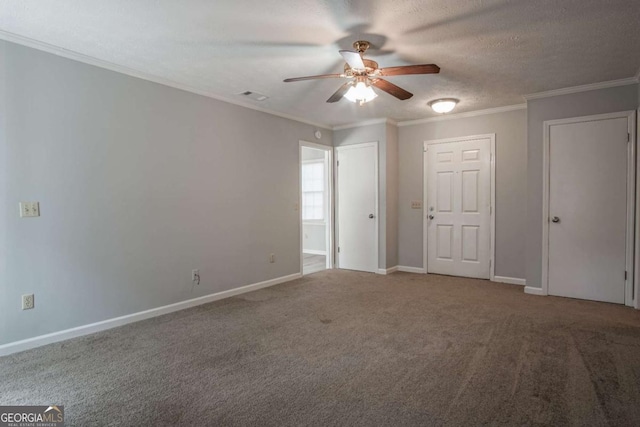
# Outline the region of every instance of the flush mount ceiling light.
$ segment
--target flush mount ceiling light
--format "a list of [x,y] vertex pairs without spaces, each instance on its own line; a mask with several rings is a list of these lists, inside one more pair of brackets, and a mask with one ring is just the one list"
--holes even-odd
[[443,98],[445,99],[440,99],[429,102],[428,104],[435,112],[443,114],[452,111],[455,107],[459,101],[457,99],[449,98]]
[[374,99],[378,96],[373,90],[371,86],[367,84],[365,80],[359,80],[355,85],[350,87],[346,93],[344,94],[344,98],[352,102],[357,102],[361,105]]

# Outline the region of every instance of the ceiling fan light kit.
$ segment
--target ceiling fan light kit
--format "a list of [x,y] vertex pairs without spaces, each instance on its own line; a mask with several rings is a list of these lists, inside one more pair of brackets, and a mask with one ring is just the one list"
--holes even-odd
[[443,114],[451,112],[456,106],[459,100],[452,98],[444,98],[429,102],[428,105],[437,113]]
[[357,41],[352,45],[356,51],[343,50],[339,51],[346,63],[342,74],[328,74],[284,79],[284,82],[289,82],[318,79],[333,78],[346,78],[350,80],[342,85],[326,102],[331,103],[340,101],[343,97],[352,102],[358,102],[362,105],[378,97],[372,87],[373,86],[401,100],[412,98],[413,94],[382,78],[401,75],[420,74],[434,74],[439,73],[440,69],[436,64],[426,64],[379,68],[377,62],[362,57],[371,44],[367,41]]
[[367,82],[363,81],[359,81],[353,86],[349,87],[348,91],[342,96],[353,103],[358,102],[361,106],[366,103],[374,99],[378,96],[372,88]]

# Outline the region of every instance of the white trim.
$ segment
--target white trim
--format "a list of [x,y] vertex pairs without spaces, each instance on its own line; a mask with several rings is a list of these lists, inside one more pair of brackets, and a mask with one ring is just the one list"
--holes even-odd
[[[495,250],[496,208],[495,195],[496,189],[495,158],[496,146],[495,148],[496,133],[491,134],[474,135],[468,136],[424,141],[423,164],[423,205],[426,207],[428,199],[428,193],[427,178],[428,174],[427,149],[427,145],[456,142],[461,142],[480,139],[490,139],[490,262],[490,275],[489,280],[494,281],[495,277]],[[427,238],[428,222],[428,213],[423,209],[423,264],[425,272],[428,272],[428,242]]]
[[401,127],[415,125],[434,122],[480,116],[485,115],[494,114],[525,109],[527,108],[527,104],[516,104],[507,106],[485,109],[453,114],[447,114],[421,119],[398,122],[396,126]]
[[627,243],[627,260],[626,264],[628,275],[625,285],[625,305],[637,308],[637,302],[635,299],[637,282],[635,282],[635,262],[634,251],[636,243],[635,230],[636,223],[635,220],[636,213],[635,209],[636,201],[636,196],[638,189],[636,186],[636,173],[637,169],[636,156],[637,156],[636,149],[636,111],[630,111],[628,117],[628,132],[629,136],[627,169],[628,173],[627,188]]
[[315,255],[321,255],[326,256],[326,251],[317,250],[307,249],[303,249],[302,253],[304,254]]
[[541,288],[530,286],[525,286],[524,288],[524,292],[527,294],[540,296],[544,296],[547,295]]
[[551,97],[570,94],[582,92],[615,87],[629,85],[638,83],[638,76],[634,77],[616,80],[594,83],[552,90],[530,94],[524,95],[523,96],[526,101],[530,100]]
[[301,272],[231,289],[184,301],[135,313],[60,331],[6,344],[0,345],[0,356],[3,356],[53,343],[102,331],[132,323],[204,304],[287,282],[300,278]]
[[496,246],[495,242],[496,228],[496,152],[495,142],[496,138],[495,133],[490,135],[490,210],[490,280],[495,280],[495,260]]
[[334,146],[319,143],[311,142],[303,140],[299,140],[299,143],[304,143],[304,146],[310,148],[321,150],[332,150]]
[[[304,272],[304,263],[302,254],[304,253],[303,234],[303,227],[306,223],[302,218],[302,166],[304,162],[302,159],[302,148],[308,148],[322,150],[327,153],[326,163],[327,167],[326,175],[327,195],[327,203],[325,211],[325,218],[323,222],[325,226],[326,242],[327,251],[321,254],[326,256],[326,263],[325,268],[330,269],[334,268],[334,256],[335,252],[334,247],[334,214],[333,165],[334,151],[333,147],[321,144],[299,140],[299,164],[298,169],[299,175],[298,185],[299,183],[298,194],[298,210],[300,246],[300,273]],[[307,223],[309,225],[319,225],[319,221],[315,223]],[[308,253],[312,253],[309,249]]]
[[404,272],[420,274],[426,274],[426,272],[424,268],[405,266],[397,266],[397,271],[400,272]]
[[[317,159],[313,159],[301,160],[301,163],[306,164],[323,163],[324,161],[324,159],[319,158]],[[326,150],[326,145],[324,149]],[[310,148],[312,147],[307,147]]]
[[543,295],[549,295],[549,279],[548,275],[549,265],[549,220],[550,174],[550,131],[552,126],[592,121],[606,120],[616,118],[628,118],[628,131],[632,137],[628,145],[627,182],[627,225],[626,248],[626,268],[629,273],[625,286],[625,305],[634,305],[632,297],[634,285],[637,291],[637,284],[634,280],[635,276],[634,247],[638,244],[634,229],[636,214],[635,206],[636,202],[636,176],[635,111],[625,111],[620,112],[571,118],[543,121],[543,186],[542,221],[542,281],[540,289]]
[[327,221],[323,220],[303,220],[303,225],[316,226],[325,226]]
[[356,122],[343,125],[334,126],[332,129],[333,131],[368,126],[377,124],[381,124],[386,123],[384,124],[398,125],[397,121],[387,118],[379,118],[377,119],[373,119]]
[[377,274],[384,275],[386,275],[394,273],[397,271],[398,271],[398,266],[395,266],[390,268],[384,269],[380,269],[380,267],[377,271]]
[[[380,225],[379,220],[380,203],[379,190],[379,179],[380,175],[379,170],[379,141],[372,141],[374,142],[369,142],[353,144],[336,147],[334,149],[336,153],[334,161],[335,163],[335,185],[335,212],[336,218],[335,225],[335,238],[336,246],[339,246],[339,218],[337,218],[339,210],[339,168],[337,164],[339,157],[339,153],[344,150],[360,148],[371,146],[375,147],[374,172],[376,177],[375,182],[375,210],[374,214],[375,226],[375,261],[378,266],[380,253],[379,230]],[[341,268],[339,261],[339,254],[336,250],[336,268]],[[370,272],[376,273],[377,269]]]
[[[640,174],[636,173],[636,196],[635,229],[635,264],[633,301],[633,305],[636,309],[640,309],[640,298],[637,293],[640,289],[640,256],[637,256],[640,252]],[[637,135],[637,124],[640,123],[640,108],[636,114],[636,122],[633,128],[632,143],[636,148],[636,165],[640,164],[640,150],[637,149],[638,140]],[[637,75],[640,76],[640,68]]]
[[52,54],[79,62],[94,66],[166,86],[214,99],[231,104],[272,115],[329,130],[333,130],[330,125],[315,122],[291,115],[274,111],[248,103],[215,94],[207,90],[201,89],[131,68],[113,63],[56,46],[2,30],[0,30],[0,40],[3,40]]
[[517,278],[502,276],[494,276],[493,281],[496,282],[509,284],[516,285],[525,286],[526,284],[526,280],[522,278]]

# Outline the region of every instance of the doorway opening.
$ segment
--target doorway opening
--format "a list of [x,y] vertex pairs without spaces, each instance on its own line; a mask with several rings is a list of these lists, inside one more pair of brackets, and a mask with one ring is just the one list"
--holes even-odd
[[332,268],[333,262],[332,219],[332,148],[317,144],[300,141],[300,213],[301,235],[301,272],[305,275]]

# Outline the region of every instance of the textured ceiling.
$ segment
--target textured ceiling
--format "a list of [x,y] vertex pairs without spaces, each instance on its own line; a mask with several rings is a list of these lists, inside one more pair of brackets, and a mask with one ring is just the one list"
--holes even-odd
[[[461,100],[455,113],[523,103],[523,94],[631,77],[640,69],[640,0],[433,0],[429,1],[351,0],[333,1],[293,0],[0,0],[0,30],[39,41],[235,100],[242,100],[236,94],[250,89],[270,96],[263,102],[243,100],[269,110],[333,126],[381,117],[402,121],[434,116],[425,103],[437,97],[454,97]],[[411,100],[400,101],[382,92],[376,100],[361,107],[344,100],[332,105],[324,102],[342,84],[340,79],[284,83],[283,78],[326,73],[340,73],[344,64],[337,50],[350,48],[353,40],[368,39],[378,49],[371,49],[366,56],[379,62],[381,67],[435,62],[442,69],[439,75],[390,76],[389,80],[415,94]]]

